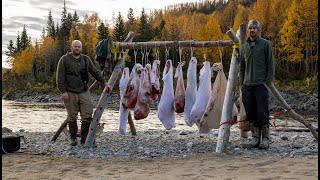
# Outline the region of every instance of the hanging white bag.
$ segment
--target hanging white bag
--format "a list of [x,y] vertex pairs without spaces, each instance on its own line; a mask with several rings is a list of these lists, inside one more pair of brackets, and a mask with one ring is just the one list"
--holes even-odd
[[185,121],[188,126],[192,126],[191,125],[189,122],[190,115],[192,107],[194,104],[196,100],[197,90],[197,59],[194,57],[193,56],[189,62],[187,73],[187,84],[185,98],[185,108],[184,106]]
[[166,61],[166,65],[163,72],[163,76],[162,80],[164,81],[163,89],[158,108],[158,117],[159,119],[167,130],[171,129],[175,127],[175,122],[174,103],[174,99],[173,80],[173,71],[172,62],[170,59]]
[[[206,133],[210,132],[211,129],[219,129],[222,113],[222,109],[224,101],[225,93],[227,85],[227,79],[224,73],[222,63],[215,63],[212,67],[213,70],[218,72],[213,87],[212,86],[211,96],[205,112],[200,121],[199,130],[200,133]],[[236,106],[233,103],[232,117],[232,121],[237,120],[238,111]]]
[[[119,134],[124,135],[125,135],[126,131],[126,127],[128,119],[129,109],[125,109],[122,104],[123,103],[120,103],[119,114],[120,112],[119,119]],[[123,97],[124,94],[128,84],[130,78],[129,75],[129,68],[125,67],[123,71],[120,80],[119,84],[120,96],[120,101],[122,101]]]
[[193,106],[191,110],[189,122],[191,125],[191,126],[196,123],[199,125],[199,122],[203,115],[205,111],[211,95],[211,72],[210,63],[207,61],[206,61],[202,64],[204,64],[200,71],[199,83],[199,87],[197,92],[195,104]]

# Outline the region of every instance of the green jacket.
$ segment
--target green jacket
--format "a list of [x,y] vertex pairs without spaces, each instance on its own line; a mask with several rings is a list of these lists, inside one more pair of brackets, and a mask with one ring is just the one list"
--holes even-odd
[[250,47],[250,38],[248,38],[246,42],[242,45],[239,58],[240,60],[240,86],[245,85],[251,86],[253,85],[257,85],[265,83],[271,83],[273,80],[275,71],[274,56],[273,58],[272,48],[269,42],[261,37],[257,36],[255,45],[252,47]]
[[56,80],[57,86],[61,93],[69,92],[80,93],[87,91],[88,87],[88,86],[84,84],[81,78],[80,73],[80,69],[86,68],[85,67],[85,61],[86,59],[86,63],[88,71],[92,76],[102,84],[106,83],[105,82],[100,72],[98,71],[93,63],[90,58],[86,55],[81,54],[80,58],[78,59],[74,58],[71,54],[70,52],[61,57],[58,63],[57,67]]

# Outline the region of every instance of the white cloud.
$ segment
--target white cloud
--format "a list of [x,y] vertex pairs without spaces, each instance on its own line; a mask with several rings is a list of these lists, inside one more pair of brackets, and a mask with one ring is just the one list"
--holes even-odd
[[[6,46],[11,38],[15,37],[12,39],[15,43],[18,31],[21,32],[24,24],[26,25],[28,34],[33,40],[40,39],[43,27],[46,27],[46,23],[49,12],[51,10],[54,21],[60,23],[61,14],[63,9],[63,0],[4,0],[2,3],[2,26],[3,24],[2,33],[2,52],[6,50]],[[187,2],[196,2],[193,0],[154,0],[99,0],[67,0],[66,3],[67,9],[72,15],[76,9],[80,19],[83,19],[83,15],[92,12],[97,12],[99,16],[103,21],[112,22],[112,16],[114,12],[116,14],[120,11],[125,18],[130,7],[133,9],[135,16],[139,16],[143,7],[148,14],[151,9],[160,9],[169,5]],[[6,56],[2,53],[2,65],[3,67]]]

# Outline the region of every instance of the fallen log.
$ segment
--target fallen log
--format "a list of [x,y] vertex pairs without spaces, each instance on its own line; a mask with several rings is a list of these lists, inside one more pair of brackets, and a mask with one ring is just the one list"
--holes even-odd
[[[276,128],[271,130],[275,131],[290,132],[310,132],[310,129],[306,128],[296,127],[278,127]],[[318,128],[314,128],[316,129],[314,130],[318,132]]]
[[66,128],[68,122],[67,119],[61,124],[61,125],[57,131],[54,135],[52,139],[50,140],[54,142],[55,140],[56,142],[56,140],[64,129]]
[[308,128],[315,138],[317,141],[318,139],[318,134],[317,132],[310,122],[309,122],[300,115],[298,114],[292,109],[291,108],[284,99],[279,92],[275,87],[273,83],[269,84],[265,84],[265,85],[272,93],[275,97],[287,111],[288,114],[294,119],[298,121],[304,125]]

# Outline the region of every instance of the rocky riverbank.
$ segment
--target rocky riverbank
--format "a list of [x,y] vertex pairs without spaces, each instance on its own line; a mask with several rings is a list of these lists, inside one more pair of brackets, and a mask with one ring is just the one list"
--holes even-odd
[[[294,110],[298,112],[309,113],[314,113],[314,114],[318,112],[318,92],[319,91],[315,90],[308,94],[295,90],[282,90],[278,92],[280,92],[282,96],[291,107]],[[37,102],[42,103],[62,103],[61,99],[59,95],[49,94],[45,94],[33,93],[27,92],[29,93],[15,93],[17,94],[10,93],[3,95],[3,99],[7,100],[11,100],[19,102],[28,102],[33,103]],[[119,102],[120,96],[118,92],[113,92],[108,103],[108,108],[119,109]],[[284,109],[275,97],[271,93],[270,98],[270,112],[280,111],[284,110]],[[92,98],[96,106],[101,95],[92,93]],[[156,109],[158,102],[151,104],[151,109]],[[237,99],[236,104],[239,108],[239,102]],[[235,95],[238,96],[238,94]]]
[[[75,146],[69,146],[68,137],[62,133],[56,142],[50,142],[55,132],[11,132],[3,133],[3,136],[16,135],[23,136],[26,140],[21,142],[21,151],[26,153],[37,154],[43,154],[57,156],[82,158],[83,159],[107,159],[111,158],[128,159],[137,159],[168,157],[185,157],[193,154],[210,153],[214,153],[216,148],[218,135],[218,130],[214,130],[207,134],[199,134],[198,131],[172,130],[148,130],[144,131],[139,131],[135,137],[129,133],[125,136],[121,135],[114,131],[107,131],[100,134],[96,139],[96,146],[92,148],[88,148],[81,145]],[[272,127],[270,135],[271,137],[269,150],[264,150],[248,147],[250,137],[247,139],[239,137],[239,130],[236,126],[232,126],[230,136],[229,143],[227,147],[227,154],[231,154],[243,157],[267,156],[278,157],[287,157],[310,156],[318,157],[318,141],[316,141],[310,132],[287,132],[275,131]],[[313,125],[317,126],[317,123]]]

